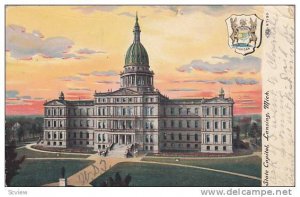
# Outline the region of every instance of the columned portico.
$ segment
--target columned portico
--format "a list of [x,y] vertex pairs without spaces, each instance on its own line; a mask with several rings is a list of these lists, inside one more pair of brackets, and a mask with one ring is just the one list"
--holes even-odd
[[134,138],[135,140],[134,134],[112,134],[112,141],[113,143],[124,144],[131,144],[135,143]]

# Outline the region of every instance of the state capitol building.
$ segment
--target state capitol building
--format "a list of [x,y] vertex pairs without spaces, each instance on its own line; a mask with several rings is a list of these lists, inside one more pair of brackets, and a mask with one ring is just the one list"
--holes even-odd
[[170,99],[162,94],[156,89],[154,89],[154,72],[150,70],[149,59],[147,52],[140,40],[140,28],[137,16],[134,28],[134,39],[126,54],[124,69],[120,74],[120,87],[117,91],[99,92],[95,92],[93,100],[66,100],[62,91],[59,97],[44,104],[44,146],[68,148],[73,147],[83,147],[92,148],[95,150],[105,150],[111,143],[124,144],[137,144],[139,151],[151,152],[186,151],[217,153],[232,153],[233,98],[226,98],[223,88],[216,97],[206,99],[202,98],[196,99]]

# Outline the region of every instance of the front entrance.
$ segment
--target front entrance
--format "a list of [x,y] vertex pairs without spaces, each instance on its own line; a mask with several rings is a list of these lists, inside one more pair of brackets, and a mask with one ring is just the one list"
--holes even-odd
[[134,134],[114,134],[112,135],[113,143],[124,144],[133,144],[134,142]]

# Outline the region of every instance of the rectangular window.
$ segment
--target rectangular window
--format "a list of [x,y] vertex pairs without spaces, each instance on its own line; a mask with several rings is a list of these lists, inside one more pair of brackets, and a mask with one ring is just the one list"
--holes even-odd
[[187,135],[187,139],[189,142],[190,138],[190,135],[188,133]]
[[190,128],[190,120],[187,120],[187,128]]
[[198,128],[199,126],[199,121],[196,120],[195,123],[195,128]]
[[171,108],[171,115],[174,115],[174,108]]
[[182,113],[182,108],[181,109],[180,107],[178,112],[180,116]]
[[208,106],[206,109],[206,115],[209,116],[210,114],[210,110]]
[[223,143],[226,143],[226,135],[223,135]]
[[218,115],[218,108],[216,106],[214,109],[214,115]]
[[210,141],[210,137],[207,133],[206,138],[206,142],[209,143]]
[[210,122],[208,120],[206,123],[206,129],[210,129]]
[[179,120],[179,128],[182,128],[182,122],[183,121]]
[[198,108],[195,108],[195,115],[198,115]]
[[168,127],[167,126],[167,122],[164,120],[163,124],[164,122],[164,128]]
[[217,143],[218,143],[218,135],[215,135],[214,138],[214,142]]
[[191,114],[190,113],[190,108],[187,108],[187,115]]
[[172,129],[174,126],[174,122],[175,121],[171,120],[171,125]]
[[198,141],[198,134],[195,134],[195,141]]
[[226,114],[226,108],[223,108],[222,113],[224,117]]
[[215,151],[218,151],[218,146],[215,146]]
[[223,146],[223,151],[226,151],[226,146]]
[[218,129],[218,122],[215,122],[214,128],[217,129]]
[[207,150],[209,151],[210,150],[210,146],[207,146],[206,149]]
[[226,129],[226,122],[222,122],[222,128],[225,129]]

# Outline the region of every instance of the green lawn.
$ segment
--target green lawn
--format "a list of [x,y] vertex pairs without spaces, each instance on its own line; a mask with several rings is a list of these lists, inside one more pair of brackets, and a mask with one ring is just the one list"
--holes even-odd
[[101,182],[107,180],[110,176],[114,177],[115,173],[119,172],[123,179],[127,174],[131,174],[132,180],[129,186],[260,186],[260,181],[236,176],[213,172],[204,170],[173,166],[169,166],[157,164],[139,163],[128,162],[124,162],[116,165],[95,180],[91,184],[94,186],[99,186]]
[[25,154],[26,158],[50,158],[48,157],[55,158],[86,158],[90,156],[88,155],[81,155],[73,154],[55,153],[46,153],[42,152],[34,151],[27,149],[25,147],[23,148],[17,149],[16,152],[18,153],[18,157],[19,157]]
[[151,161],[167,163],[185,164],[186,165],[205,167],[221,170],[240,173],[253,176],[260,177],[261,177],[261,160],[262,159],[257,156],[249,156],[251,157],[238,158],[234,158],[212,159],[213,158],[205,159],[179,159],[179,161],[176,161],[176,158],[150,158],[145,157],[141,160],[146,161]]
[[60,176],[61,167],[65,167],[67,177],[71,175],[89,165],[93,163],[93,161],[85,160],[25,160],[22,164],[18,175],[15,176],[12,181],[11,186],[41,186],[45,184],[53,182],[57,182]]

